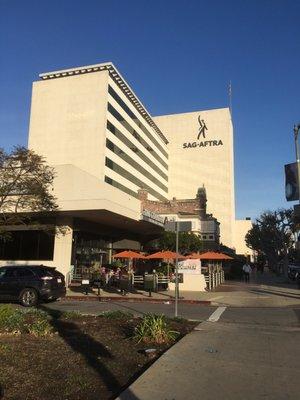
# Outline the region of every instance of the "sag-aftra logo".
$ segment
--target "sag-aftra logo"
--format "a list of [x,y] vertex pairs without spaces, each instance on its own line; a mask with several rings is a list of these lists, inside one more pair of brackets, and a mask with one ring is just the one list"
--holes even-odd
[[201,147],[216,146],[223,145],[223,144],[222,140],[210,140],[200,141],[201,134],[205,140],[206,136],[206,131],[208,131],[208,129],[204,120],[203,118],[202,120],[200,114],[198,117],[199,127],[197,139],[199,141],[189,142],[183,143],[183,148],[190,148]]

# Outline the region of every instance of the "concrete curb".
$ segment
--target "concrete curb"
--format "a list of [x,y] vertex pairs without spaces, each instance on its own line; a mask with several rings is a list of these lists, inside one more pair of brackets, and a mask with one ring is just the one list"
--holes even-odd
[[[116,301],[121,302],[139,302],[156,303],[160,303],[164,304],[169,303],[173,303],[176,301],[173,299],[157,299],[149,297],[143,298],[137,298],[122,296],[115,297],[111,297],[81,296],[67,296],[63,298],[62,297],[62,301],[87,301],[110,302]],[[179,303],[208,305],[211,305],[211,301],[207,300],[197,300],[179,299]]]

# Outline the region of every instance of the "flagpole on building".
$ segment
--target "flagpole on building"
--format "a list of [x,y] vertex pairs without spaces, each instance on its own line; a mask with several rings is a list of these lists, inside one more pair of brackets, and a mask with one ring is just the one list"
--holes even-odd
[[229,99],[229,107],[231,115],[232,118],[232,86],[231,81],[230,79],[228,91]]

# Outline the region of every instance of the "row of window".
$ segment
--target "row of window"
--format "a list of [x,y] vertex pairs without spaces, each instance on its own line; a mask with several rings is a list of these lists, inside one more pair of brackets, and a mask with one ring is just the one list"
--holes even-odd
[[156,198],[163,201],[167,199],[165,197],[148,185],[144,182],[139,179],[132,174],[127,171],[116,163],[107,157],[106,157],[105,161],[105,165],[109,168],[114,171],[121,176],[134,184],[140,188],[144,188],[145,189]]
[[214,236],[212,235],[200,235],[200,238],[204,240],[213,240],[214,238]]
[[155,171],[163,178],[167,181],[168,181],[168,177],[167,176],[159,167],[159,166],[154,163],[141,151],[121,132],[109,121],[107,121],[107,129],[112,133],[123,143],[131,150],[138,155],[141,160],[142,160],[150,167]]
[[145,134],[150,140],[150,141],[154,143],[157,148],[162,152],[166,158],[168,158],[168,154],[164,149],[159,143],[147,129],[126,104],[116,92],[109,84],[108,91],[109,93],[115,100],[120,106],[129,116],[139,127]]
[[135,137],[142,145],[147,151],[151,152],[152,156],[162,165],[167,169],[168,169],[168,165],[167,164],[153,149],[131,126],[115,108],[109,103],[108,104],[108,111],[125,127],[127,131]]
[[116,145],[108,139],[106,139],[106,147],[109,149],[134,168],[136,170],[149,179],[155,184],[167,193],[168,190],[166,186],[161,183],[161,181],[156,178],[139,164],[130,157],[122,150]]
[[133,197],[138,198],[138,194],[130,189],[126,187],[118,182],[109,177],[105,176],[105,182],[117,188]]

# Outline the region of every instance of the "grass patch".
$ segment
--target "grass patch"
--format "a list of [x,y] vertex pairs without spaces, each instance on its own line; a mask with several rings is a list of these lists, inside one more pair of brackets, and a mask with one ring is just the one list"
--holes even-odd
[[3,354],[9,352],[11,350],[11,346],[8,346],[10,345],[4,343],[0,343],[0,355],[1,353]]
[[147,314],[142,318],[141,322],[137,325],[135,329],[135,333],[134,337],[138,342],[159,344],[168,343],[175,341],[179,334],[179,332],[170,329],[170,328],[165,317],[162,315]]
[[33,308],[22,310],[24,309],[17,309],[9,305],[0,305],[0,332],[10,333],[21,334],[27,333],[36,336],[46,336],[52,333],[53,330],[49,321],[48,315],[43,311]]
[[66,311],[61,314],[61,318],[69,320],[74,319],[78,319],[83,317],[83,314],[79,313],[81,312],[75,311]]

